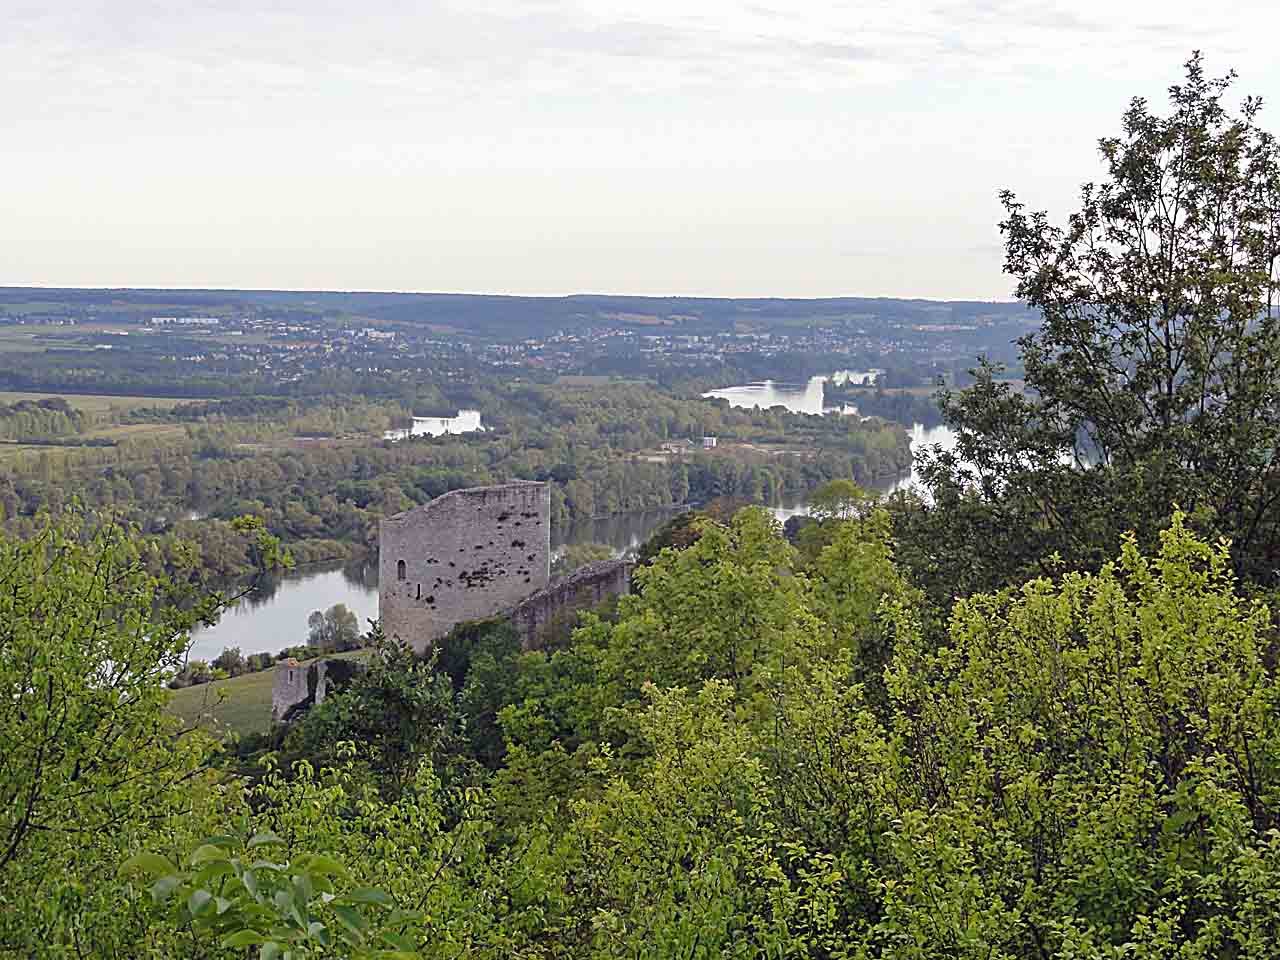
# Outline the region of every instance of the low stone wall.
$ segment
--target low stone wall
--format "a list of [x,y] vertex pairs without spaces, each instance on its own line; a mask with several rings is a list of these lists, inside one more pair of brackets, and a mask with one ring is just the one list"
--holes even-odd
[[632,563],[621,560],[607,560],[586,565],[570,575],[531,595],[514,608],[508,617],[522,638],[522,647],[527,650],[538,649],[548,627],[562,621],[576,611],[595,606],[609,599],[629,592]]
[[[596,606],[612,598],[629,592],[633,563],[611,559],[586,565],[572,574],[529,596],[502,616],[509,620],[520,635],[522,647],[527,650],[539,649],[547,632],[580,610]],[[275,667],[272,696],[272,723],[287,723],[301,711],[315,704],[323,703],[327,695],[344,684],[365,666],[349,659],[319,658],[308,662],[284,661]]]
[[272,695],[272,724],[286,722],[301,708],[322,703],[328,692],[345,684],[350,678],[363,669],[363,665],[349,660],[322,658],[300,663],[295,660],[283,661],[275,667]]

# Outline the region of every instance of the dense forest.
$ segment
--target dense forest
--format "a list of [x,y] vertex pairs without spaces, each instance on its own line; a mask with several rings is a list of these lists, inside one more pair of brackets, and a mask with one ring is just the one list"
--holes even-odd
[[[0,537],[0,950],[12,956],[159,958],[665,957],[1132,960],[1273,957],[1280,934],[1280,637],[1273,612],[1280,588],[1280,328],[1276,314],[1280,145],[1257,126],[1259,102],[1227,110],[1228,81],[1209,78],[1194,57],[1165,117],[1135,99],[1118,136],[1101,141],[1106,180],[1088,187],[1065,228],[1005,194],[1006,268],[1045,323],[1018,341],[1025,390],[992,364],[943,398],[943,415],[961,433],[957,451],[925,458],[926,493],[878,497],[853,482],[896,467],[901,430],[850,418],[800,418],[685,402],[634,384],[604,393],[518,383],[521,403],[484,407],[493,432],[404,443],[233,452],[241,442],[179,407],[146,414],[181,426],[182,438],[142,447],[98,488],[113,450],[39,455],[3,496],[10,526]],[[719,493],[821,482],[810,516],[782,527],[758,506],[679,515],[642,550],[632,592],[525,650],[504,622],[464,623],[423,659],[389,644],[374,625],[363,664],[340,690],[267,735],[235,741],[168,712],[193,626],[216,618],[234,597],[208,592],[196,576],[160,575],[158,534],[104,514],[103,507],[184,503],[194,483],[244,547],[244,563],[264,577],[292,562],[287,543],[336,531],[307,498],[349,470],[335,514],[391,509],[478,476],[548,476],[560,511],[581,510],[586,496],[626,498],[631,472],[684,499],[713,467],[701,455],[643,466],[620,455],[712,431],[763,451],[730,456]],[[175,523],[168,556],[195,572],[201,548]],[[73,469],[87,469],[80,505],[51,494]],[[263,410],[263,437],[312,408]],[[378,411],[352,404],[353,423]]]
[[[247,513],[263,519],[269,532],[287,542],[300,562],[349,556],[376,550],[378,520],[456,488],[517,479],[551,482],[553,523],[731,496],[762,503],[805,492],[830,479],[849,478],[866,485],[889,482],[910,468],[909,440],[902,428],[887,422],[730,409],[723,401],[686,400],[654,387],[631,384],[596,387],[508,384],[493,379],[450,391],[452,402],[475,404],[483,413],[483,432],[383,441],[382,431],[443,402],[437,390],[394,401],[335,395],[317,401],[259,398],[194,403],[132,412],[127,419],[142,425],[172,425],[172,433],[85,449],[40,449],[11,458],[0,478],[0,508],[15,533],[30,535],[39,514],[75,502],[99,510],[111,510],[155,536],[162,557],[183,555],[187,542],[196,542],[210,577],[236,576],[251,571],[250,541],[231,530],[230,521]],[[700,445],[671,454],[658,449],[663,442],[694,440]],[[702,436],[717,436],[717,449],[702,451]]]

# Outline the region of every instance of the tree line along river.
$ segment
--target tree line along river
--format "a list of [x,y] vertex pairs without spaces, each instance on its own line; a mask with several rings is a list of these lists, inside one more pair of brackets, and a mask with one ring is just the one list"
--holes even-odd
[[[274,579],[225,614],[217,625],[195,631],[189,657],[208,661],[229,647],[239,647],[243,653],[272,652],[306,640],[308,614],[342,602],[356,614],[363,629],[369,619],[377,616],[378,598],[376,561],[314,565]],[[568,545],[589,542],[606,544],[622,555],[640,545],[681,508],[642,511],[580,521],[552,531],[553,552]],[[815,377],[805,384],[783,384],[769,381],[712,391],[708,396],[722,397],[737,407],[782,405],[797,413],[822,414],[822,377]],[[911,450],[936,444],[951,447],[955,435],[945,426],[928,428],[916,423],[911,429]],[[769,505],[780,521],[807,511],[807,504],[803,500]],[[886,493],[917,483],[914,471],[882,486]],[[833,377],[862,377],[874,372],[841,371]]]

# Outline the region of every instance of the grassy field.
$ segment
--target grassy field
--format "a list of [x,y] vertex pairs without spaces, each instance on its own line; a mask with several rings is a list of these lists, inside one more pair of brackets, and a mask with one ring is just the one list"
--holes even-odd
[[607,376],[601,375],[559,375],[554,383],[559,386],[584,387],[636,385],[647,385],[653,382],[648,379],[643,379]]
[[[271,719],[271,696],[276,667],[268,670],[174,691],[169,707],[170,712],[188,724],[196,724],[218,736],[231,732],[239,734],[264,733],[269,730]],[[367,650],[358,650],[332,655],[334,659],[358,659],[367,656]]]
[[[13,404],[23,401],[37,401],[54,398],[65,399],[70,406],[92,416],[116,412],[124,413],[141,409],[169,409],[179,404],[193,402],[188,399],[136,396],[122,396],[0,391],[0,404]],[[143,438],[179,438],[185,435],[185,428],[179,424],[144,423],[109,425],[87,431],[82,439],[108,439],[114,441]],[[0,448],[0,459],[11,457],[23,452],[74,449],[74,445],[52,447],[35,445],[3,444]]]
[[179,438],[185,436],[185,428],[179,424],[125,424],[105,427],[90,431],[84,435],[86,439],[108,439],[117,441],[127,439],[137,439],[143,437],[150,439],[165,438]]
[[80,342],[83,332],[76,327],[28,326],[17,327],[3,326],[0,330],[0,352],[43,352],[49,348],[93,350],[91,345]]
[[191,398],[171,398],[132,396],[85,395],[77,394],[25,392],[14,392],[0,391],[0,403],[13,404],[24,400],[37,401],[58,397],[66,400],[68,404],[87,413],[103,413],[116,409],[125,411],[144,408],[169,409],[180,404],[197,401]]
[[[185,435],[182,426],[159,424],[110,426],[86,433],[82,439],[108,439],[116,441],[144,438],[153,439],[176,439]],[[33,444],[18,442],[0,441],[0,461],[10,460],[20,456],[47,453],[55,457],[69,458],[82,451],[97,449],[80,443],[54,444]]]

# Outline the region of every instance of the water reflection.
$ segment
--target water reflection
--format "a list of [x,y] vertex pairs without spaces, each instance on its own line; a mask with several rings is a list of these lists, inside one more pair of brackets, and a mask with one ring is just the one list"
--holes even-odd
[[239,647],[245,655],[262,652],[276,652],[288,646],[305,643],[307,638],[307,617],[312,611],[327,609],[337,603],[343,603],[356,614],[363,629],[368,619],[377,617],[377,571],[374,565],[325,564],[312,566],[277,577],[265,578],[236,606],[226,612],[215,626],[194,631],[189,656],[193,659],[211,660],[228,647]]
[[387,440],[396,441],[418,436],[438,436],[446,434],[457,434],[484,430],[481,421],[481,413],[477,410],[459,410],[458,415],[454,417],[413,417],[411,427],[385,431],[383,437]]
[[378,570],[376,564],[368,561],[334,561],[306,565],[302,570],[294,570],[283,574],[275,573],[264,575],[257,582],[253,591],[246,595],[242,603],[251,609],[271,605],[280,591],[292,589],[299,579],[309,579],[314,577],[340,575],[347,586],[352,590],[377,589],[378,581]]
[[945,425],[926,427],[919,422],[911,427],[911,449],[913,456],[913,466],[910,474],[890,483],[883,489],[890,493],[914,488],[918,492],[924,493],[923,483],[917,468],[917,453],[923,449],[939,446],[944,451],[950,451],[955,448],[958,438],[954,430]]
[[619,557],[637,549],[660,527],[673,517],[689,508],[684,506],[674,506],[666,508],[632,512],[608,517],[578,520],[562,528],[553,528],[552,533],[553,556],[558,556],[566,546],[571,544],[596,543],[609,545]]
[[824,385],[828,380],[834,384],[870,385],[883,370],[872,369],[864,371],[845,370],[837,371],[828,376],[814,376],[804,384],[787,383],[770,380],[709,391],[701,395],[705,398],[716,398],[728,400],[730,406],[745,409],[758,408],[767,410],[775,406],[782,406],[794,413],[821,415],[828,412],[838,412],[848,415],[857,414],[856,406],[848,405],[841,409],[824,407]]
[[769,409],[775,406],[782,406],[794,413],[817,415],[823,414],[824,377],[816,376],[803,385],[782,383],[770,380],[705,392],[702,397],[726,399],[732,407],[748,409],[752,408]]

